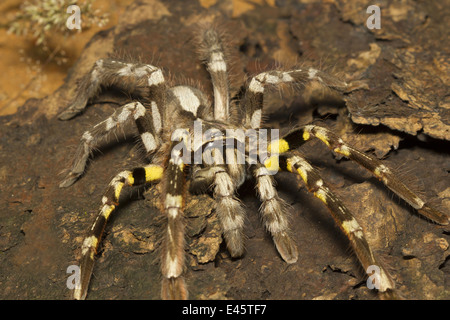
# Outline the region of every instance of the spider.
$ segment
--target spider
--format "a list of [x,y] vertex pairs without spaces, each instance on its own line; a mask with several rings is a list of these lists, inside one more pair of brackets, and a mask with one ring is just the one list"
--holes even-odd
[[[395,285],[390,275],[369,246],[361,226],[344,204],[327,185],[318,172],[296,149],[313,138],[319,139],[333,152],[354,161],[368,170],[391,190],[425,217],[438,224],[445,225],[449,223],[449,217],[435,209],[408,188],[389,167],[373,156],[356,150],[327,128],[310,124],[292,130],[283,136],[274,138],[258,151],[271,154],[256,161],[251,157],[252,149],[246,141],[262,133],[263,101],[267,89],[284,85],[301,86],[312,80],[344,94],[349,88],[350,84],[315,68],[300,68],[266,71],[248,78],[237,100],[231,99],[228,75],[228,53],[223,34],[218,28],[209,25],[200,29],[198,40],[200,57],[211,76],[214,100],[212,104],[202,91],[192,86],[184,85],[169,86],[160,68],[149,64],[127,62],[110,59],[99,59],[81,81],[75,98],[67,109],[59,115],[59,119],[68,120],[83,112],[89,100],[98,94],[102,87],[114,86],[138,98],[116,110],[111,116],[83,134],[70,170],[59,186],[68,188],[84,173],[89,156],[102,139],[127,123],[135,123],[149,162],[143,166],[121,172],[112,179],[103,195],[99,212],[81,247],[80,284],[74,290],[74,299],[85,299],[94,267],[94,261],[106,224],[113,211],[119,204],[119,199],[124,186],[134,186],[159,183],[163,189],[161,211],[166,221],[161,247],[160,266],[162,276],[161,295],[162,299],[188,299],[188,292],[183,276],[185,260],[185,228],[183,214],[185,192],[201,192],[212,191],[226,246],[232,257],[241,257],[245,251],[243,232],[245,211],[235,191],[251,176],[256,180],[256,191],[261,202],[260,214],[265,227],[272,237],[277,251],[286,263],[291,264],[297,261],[298,253],[288,222],[289,210],[275,189],[274,174],[282,170],[298,175],[311,193],[328,207],[332,217],[348,239],[367,276],[372,265],[379,268],[377,289],[381,292],[393,290]],[[254,135],[236,135],[231,138],[224,134],[229,130],[250,132]],[[193,158],[205,160],[209,150],[209,161],[193,161]],[[195,135],[198,128],[206,134]],[[239,155],[243,162],[236,161]]]

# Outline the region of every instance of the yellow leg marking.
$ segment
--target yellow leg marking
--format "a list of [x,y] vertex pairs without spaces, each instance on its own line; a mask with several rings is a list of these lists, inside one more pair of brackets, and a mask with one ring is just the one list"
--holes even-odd
[[305,126],[305,130],[303,134],[303,138],[304,140],[308,140],[310,138],[310,134],[312,134],[323,142],[329,147],[330,147],[330,143],[329,143],[326,129],[319,127],[314,126],[312,125],[308,125],[310,126]]
[[327,191],[325,189],[321,188],[319,190],[314,193],[314,195],[318,198],[325,204],[327,204]]
[[350,150],[347,146],[343,145],[340,147],[338,147],[334,149],[335,152],[343,155],[347,157],[350,157]]
[[301,169],[303,168],[301,167],[297,169],[297,171],[300,175],[302,179],[303,179],[306,184],[307,182],[307,172]]
[[269,158],[264,162],[264,166],[270,171],[278,171],[279,169],[279,159],[278,155],[274,155],[276,156],[272,156]]
[[310,133],[308,131],[304,131],[303,134],[303,139],[306,141],[310,139]]
[[107,218],[108,220],[110,213],[111,215],[111,213],[115,208],[115,206],[113,205],[104,205],[102,209],[102,214],[106,220]]
[[[306,184],[307,182],[307,170],[310,169],[303,164],[296,170],[297,172],[301,177]],[[287,170],[291,172],[293,172],[292,161],[293,159],[288,159],[287,162]],[[299,162],[299,160],[298,159],[294,157],[294,163],[295,162]]]
[[[91,236],[87,238],[86,237],[82,245],[82,254],[85,255],[90,248],[94,247],[95,248],[97,246],[98,240],[95,236]],[[91,252],[91,256],[92,254],[94,252]]]
[[130,173],[127,178],[128,184],[130,185],[134,185],[134,178],[132,174],[133,173]]
[[384,165],[380,165],[374,169],[374,173],[377,177],[381,178],[383,174],[387,174],[390,173],[389,169]]
[[290,148],[288,143],[287,141],[283,139],[279,139],[270,143],[268,146],[268,152],[271,153],[279,153],[277,154],[283,153],[289,151]]
[[155,165],[156,166],[150,166],[145,168],[146,181],[148,182],[161,179],[163,172],[163,168]]
[[329,147],[330,145],[328,139],[328,138],[324,132],[319,131],[317,132],[316,132],[315,136],[322,141]]
[[119,200],[120,194],[124,184],[123,182],[119,182],[115,187],[115,199]]
[[290,172],[294,172],[292,170],[292,165],[290,159],[288,159],[287,162],[286,166],[288,171]]

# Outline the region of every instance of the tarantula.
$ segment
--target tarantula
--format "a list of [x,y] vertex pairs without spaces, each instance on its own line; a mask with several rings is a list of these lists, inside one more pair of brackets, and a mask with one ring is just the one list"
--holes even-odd
[[[74,289],[74,298],[82,300],[86,297],[96,254],[105,226],[113,210],[118,206],[122,187],[161,183],[163,192],[161,210],[166,221],[159,266],[163,277],[161,294],[163,299],[184,299],[189,296],[183,277],[185,236],[183,215],[184,195],[188,182],[190,191],[211,190],[216,203],[215,209],[220,221],[227,248],[233,258],[244,254],[243,233],[245,210],[234,194],[247,178],[252,177],[256,180],[256,190],[262,203],[260,211],[264,225],[273,238],[276,248],[283,260],[290,264],[297,262],[298,254],[288,223],[288,209],[275,188],[273,174],[281,170],[298,174],[308,189],[328,207],[334,220],[348,239],[365,271],[371,266],[379,266],[378,290],[383,292],[394,288],[394,281],[372,251],[359,224],[345,205],[330,189],[312,165],[296,149],[312,138],[318,138],[332,151],[354,161],[367,169],[390,189],[425,217],[438,224],[449,224],[448,216],[434,209],[402,183],[395,173],[378,159],[353,148],[328,129],[314,125],[307,125],[291,131],[282,137],[271,136],[271,141],[262,148],[260,143],[258,152],[268,154],[256,162],[251,144],[247,142],[263,133],[261,126],[264,96],[267,88],[285,85],[302,86],[311,80],[342,93],[349,89],[350,84],[315,68],[305,68],[266,71],[249,78],[238,99],[231,99],[228,76],[227,52],[222,32],[211,26],[201,29],[199,37],[199,53],[212,79],[214,103],[210,103],[205,94],[194,86],[181,85],[169,87],[161,69],[153,65],[106,59],[98,60],[81,82],[76,97],[68,108],[58,116],[60,120],[72,119],[85,109],[90,99],[97,95],[102,87],[114,86],[139,98],[119,108],[108,118],[83,134],[70,171],[59,187],[69,187],[83,174],[90,154],[103,138],[128,122],[135,123],[150,163],[138,168],[122,171],[113,178],[104,194],[98,215],[81,247],[81,270],[80,285]],[[245,130],[245,134],[230,136],[224,132]],[[205,134],[196,135],[196,125]]]

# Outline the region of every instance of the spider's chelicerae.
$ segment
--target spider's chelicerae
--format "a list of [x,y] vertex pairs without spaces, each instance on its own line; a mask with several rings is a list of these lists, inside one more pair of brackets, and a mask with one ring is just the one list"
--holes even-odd
[[[350,87],[347,83],[314,68],[304,68],[263,72],[249,79],[239,99],[230,99],[226,49],[221,33],[212,27],[201,28],[199,39],[199,52],[210,74],[213,86],[214,104],[210,103],[203,92],[191,86],[182,85],[169,87],[161,69],[150,64],[130,63],[109,59],[98,60],[81,82],[77,95],[70,107],[59,115],[60,120],[68,120],[82,112],[91,98],[98,94],[101,87],[113,86],[140,98],[117,109],[111,116],[83,134],[72,167],[59,187],[69,187],[83,174],[89,155],[102,139],[127,122],[135,123],[150,163],[134,169],[122,171],[113,178],[104,194],[98,215],[82,245],[81,276],[80,285],[74,290],[74,298],[82,300],[86,297],[96,254],[107,221],[118,204],[122,188],[150,183],[162,183],[163,196],[161,210],[166,220],[160,260],[162,278],[162,299],[187,299],[188,293],[183,277],[185,246],[183,210],[185,186],[189,183],[189,191],[211,190],[216,203],[215,209],[220,221],[225,242],[232,257],[240,257],[244,252],[243,232],[245,211],[234,192],[251,176],[256,180],[256,190],[262,203],[260,213],[280,255],[289,264],[297,262],[298,254],[288,223],[288,210],[274,186],[273,172],[284,170],[300,175],[308,190],[328,207],[334,220],[347,237],[365,271],[372,265],[379,267],[378,290],[383,292],[394,288],[394,282],[371,249],[359,224],[345,205],[330,189],[318,173],[296,149],[312,138],[317,138],[334,152],[350,159],[367,169],[390,189],[428,219],[442,225],[450,223],[448,216],[434,209],[402,183],[393,171],[376,158],[354,149],[328,129],[314,125],[306,125],[276,139],[271,138],[265,149],[269,156],[257,162],[252,158],[251,135],[235,135],[230,140],[225,132],[252,132],[256,137],[260,133],[264,96],[267,88],[285,85],[303,85],[309,81],[316,81],[327,87],[344,93]],[[226,149],[220,150],[216,143],[225,141]],[[195,136],[196,124],[204,135]],[[196,155],[204,161],[191,161]]]

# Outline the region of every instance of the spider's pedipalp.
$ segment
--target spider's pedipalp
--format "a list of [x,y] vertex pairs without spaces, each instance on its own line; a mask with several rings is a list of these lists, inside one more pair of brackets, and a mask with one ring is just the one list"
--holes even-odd
[[82,255],[80,269],[81,270],[80,285],[74,290],[74,298],[78,300],[85,299],[87,292],[94,264],[95,255],[99,246],[102,235],[110,215],[119,203],[119,199],[123,186],[132,186],[141,185],[146,183],[159,181],[163,173],[163,168],[158,165],[148,165],[144,167],[139,167],[129,171],[124,171],[115,176],[110,183],[102,198],[102,205],[96,219],[83,243],[81,250]]
[[160,94],[155,94],[155,90],[165,85],[165,80],[161,69],[148,64],[134,63],[127,63],[120,61],[109,59],[100,59],[95,63],[90,72],[81,81],[75,98],[67,109],[62,112],[58,117],[61,120],[68,120],[74,117],[80,113],[86,108],[88,101],[96,96],[100,91],[102,87],[108,87],[115,86],[124,92],[135,95],[142,98],[150,97],[160,105]]
[[379,278],[377,284],[377,289],[382,292],[394,289],[395,285],[391,277],[385,268],[375,256],[370,247],[366,239],[362,228],[351,213],[343,203],[326,185],[320,176],[317,170],[312,167],[305,159],[295,152],[280,155],[280,169],[298,174],[304,182],[309,192],[322,201],[329,209],[334,220],[349,240],[352,247],[364,269],[370,277],[369,271],[371,266],[375,266],[379,268]]
[[289,216],[287,204],[280,198],[274,185],[275,184],[273,176],[269,172],[263,165],[257,164],[251,168],[254,176],[257,182],[256,189],[262,203],[260,210],[261,216],[266,228],[272,236],[277,249],[283,260],[290,264],[296,262],[298,258],[298,250],[291,236],[291,233],[289,227]]
[[189,190],[192,193],[204,193],[210,188],[214,181],[216,171],[220,171],[224,170],[220,167],[215,166],[213,167],[209,167],[203,168],[199,165],[193,165],[192,168],[192,172]]

